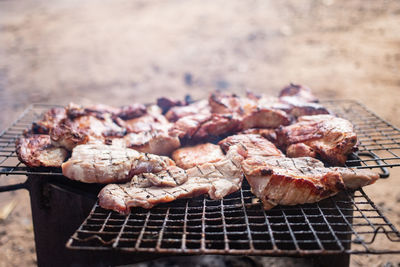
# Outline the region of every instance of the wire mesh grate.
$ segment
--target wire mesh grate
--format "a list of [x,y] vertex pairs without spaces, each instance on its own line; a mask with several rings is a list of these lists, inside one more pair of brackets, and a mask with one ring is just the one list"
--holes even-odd
[[[336,196],[314,204],[301,205],[293,207],[278,207],[266,212],[250,192],[249,185],[245,182],[241,190],[221,200],[213,200],[203,197],[185,200],[179,200],[172,203],[160,205],[150,210],[135,208],[128,217],[103,209],[96,204],[87,218],[67,243],[67,247],[73,249],[106,250],[114,249],[127,251],[190,254],[212,253],[217,254],[278,255],[299,255],[329,253],[399,253],[400,250],[391,250],[373,247],[373,240],[382,237],[394,242],[400,242],[400,234],[395,228],[382,214],[362,190],[342,192]],[[382,172],[381,176],[389,176],[386,167],[400,166],[399,152],[400,148],[400,130],[391,125],[355,101],[323,101],[324,105],[339,116],[348,119],[354,124],[360,141],[358,153],[351,156],[345,165],[361,168],[380,168]],[[30,106],[10,128],[0,133],[0,174],[63,176],[59,169],[48,169],[44,168],[30,169],[18,161],[15,151],[15,142],[23,131],[30,128],[32,121],[40,119],[47,110],[55,106],[39,104]]]
[[293,206],[279,206],[266,212],[252,194],[248,184],[244,183],[241,190],[221,200],[211,200],[204,196],[160,205],[149,210],[134,208],[128,216],[103,209],[96,204],[87,218],[66,244],[69,249],[104,250],[116,249],[121,251],[188,254],[224,254],[269,255],[296,255],[350,253],[356,254],[365,253],[400,253],[400,250],[391,250],[373,247],[373,242],[378,236],[382,236],[394,242],[400,242],[400,234],[392,224],[386,219],[362,190],[352,191],[345,191],[334,197],[312,204]]
[[[332,100],[330,101],[324,101],[321,103],[338,116],[348,119],[353,123],[359,139],[359,151],[351,155],[347,161],[345,166],[355,166],[358,168],[381,168],[381,177],[387,177],[389,174],[387,167],[400,166],[400,130],[382,119],[374,113],[358,102],[349,100]],[[62,176],[60,169],[38,168],[32,169],[19,162],[15,150],[15,142],[25,129],[29,129],[33,121],[40,119],[47,110],[57,106],[44,104],[35,104],[26,109],[16,121],[7,129],[0,133],[0,174],[4,174],[9,175],[13,174],[18,175],[27,175],[31,174],[42,175],[55,175]]]

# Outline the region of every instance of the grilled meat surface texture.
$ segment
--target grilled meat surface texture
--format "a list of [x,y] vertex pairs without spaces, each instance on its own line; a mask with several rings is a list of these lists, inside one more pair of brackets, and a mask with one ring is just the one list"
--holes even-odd
[[[291,84],[281,91],[278,98],[249,93],[244,97],[222,92],[211,93],[208,99],[192,102],[188,97],[184,101],[165,98],[158,99],[157,104],[148,106],[134,104],[118,108],[102,105],[87,107],[71,104],[64,108],[54,108],[45,113],[43,119],[35,122],[32,127],[16,144],[16,151],[20,160],[30,167],[56,167],[61,165],[63,174],[70,179],[90,183],[114,183],[105,186],[98,195],[101,207],[128,214],[131,207],[151,208],[155,205],[181,198],[207,194],[213,199],[219,199],[240,189],[243,177],[248,180],[254,194],[261,199],[266,209],[279,205],[291,205],[315,202],[335,194],[346,187],[352,189],[374,183],[378,177],[373,171],[336,167],[327,168],[318,158],[332,166],[343,166],[349,153],[356,150],[357,138],[352,125],[349,121],[330,115],[312,94],[310,89],[301,85]],[[64,162],[68,155],[72,150],[72,157]]]
[[28,136],[19,138],[16,142],[16,152],[20,161],[26,165],[30,167],[60,167],[69,154],[66,149],[53,146],[51,143],[50,137],[48,135],[40,134],[33,134]]
[[117,138],[112,139],[114,143],[119,143],[139,151],[149,153],[160,155],[170,155],[172,151],[180,147],[180,141],[177,135],[170,134],[169,131],[173,125],[161,113],[161,109],[154,105],[147,108],[147,114],[136,118],[124,121],[118,121],[118,124],[125,128],[127,132],[122,141]]
[[217,92],[210,95],[209,100],[209,104],[213,113],[220,114],[230,114],[240,122],[238,130],[244,130],[257,127],[262,128],[275,128],[282,125],[288,125],[290,122],[289,118],[285,112],[280,110],[260,105],[255,101],[249,98],[243,97],[239,97],[234,94],[230,94]]
[[245,158],[257,156],[268,157],[273,156],[284,157],[284,154],[278,149],[277,149],[275,145],[263,137],[259,135],[255,134],[239,134],[237,135],[230,136],[220,141],[219,144],[224,151],[228,152],[232,146],[238,146],[237,151]]
[[[344,119],[335,117],[331,115],[317,115],[313,116],[303,116],[298,119],[298,122],[288,126],[279,128],[277,131],[277,142],[279,147],[285,149],[288,157],[309,156],[316,155],[328,163],[334,166],[343,166],[347,158],[347,155],[356,150],[357,136],[351,123]],[[303,143],[302,147],[298,146]]]
[[295,158],[275,157],[250,157],[242,162],[242,166],[245,176],[251,187],[252,192],[261,200],[265,209],[270,209],[277,205],[293,205],[318,202],[323,199],[334,195],[346,188],[356,188],[374,183],[378,179],[379,175],[371,171],[337,167],[335,168],[326,168],[321,161],[308,157]]
[[77,146],[73,149],[71,158],[62,165],[62,171],[63,175],[71,179],[89,183],[100,183],[123,182],[130,180],[134,175],[142,173],[157,173],[167,168],[167,166],[175,165],[173,161],[167,157],[160,156],[139,152],[135,150],[123,147],[100,144],[86,144]]
[[[207,163],[185,170],[175,167],[172,172],[171,167],[167,167],[166,171],[162,171],[151,175],[153,178],[149,179],[148,174],[135,175],[130,182],[122,185],[116,184],[109,184],[102,189],[99,194],[99,202],[100,206],[106,209],[111,209],[124,214],[130,213],[130,207],[136,207],[151,208],[157,204],[169,202],[181,198],[194,197],[206,193],[213,199],[221,199],[225,196],[239,190],[243,179],[243,175],[239,164],[242,159],[233,149],[227,154],[226,158],[217,162]],[[170,184],[157,182],[153,182],[154,179],[164,181],[169,180]]]
[[205,163],[213,163],[225,159],[225,156],[221,150],[220,146],[209,143],[201,144],[194,146],[189,147],[185,147],[175,150],[172,154],[172,159],[175,161],[176,165],[184,169],[188,169],[196,166],[197,165],[201,165]]

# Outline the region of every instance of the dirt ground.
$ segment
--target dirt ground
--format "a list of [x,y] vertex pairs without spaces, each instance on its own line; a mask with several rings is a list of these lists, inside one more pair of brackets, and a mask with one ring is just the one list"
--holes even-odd
[[[247,89],[276,96],[278,89],[291,81],[309,85],[320,98],[357,99],[396,126],[400,126],[400,1],[345,0],[225,1],[176,0],[166,1],[94,1],[60,0],[54,1],[0,0],[0,88],[0,129],[4,128],[31,102],[59,103],[64,104],[72,101],[83,104],[98,102],[114,105],[152,101],[160,96],[182,97],[186,93],[196,97],[205,97],[213,88],[242,93]],[[28,192],[19,191],[0,195],[0,209],[14,201],[15,207],[7,219],[0,221],[0,266],[35,266],[35,254]],[[400,170],[396,169],[388,180],[382,180],[365,190],[396,226],[400,227]],[[351,266],[400,266],[400,255],[365,255],[351,257]],[[391,248],[400,249],[400,243],[390,243]],[[276,260],[275,266],[285,264]]]

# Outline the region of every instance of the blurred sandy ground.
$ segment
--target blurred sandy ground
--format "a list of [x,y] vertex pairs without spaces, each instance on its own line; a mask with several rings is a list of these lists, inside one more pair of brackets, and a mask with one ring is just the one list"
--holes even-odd
[[[222,89],[243,94],[246,89],[276,95],[279,88],[291,81],[309,85],[320,98],[344,98],[357,99],[395,125],[400,126],[400,1],[345,0],[239,1],[202,1],[198,0],[176,1],[86,1],[62,0],[54,1],[0,0],[0,104],[2,108],[0,115],[0,129],[4,128],[31,102],[64,103],[72,101],[84,104],[95,102],[118,105],[134,102],[149,102],[160,96],[181,97],[187,93],[197,98],[206,96],[211,89]],[[0,233],[0,266],[21,265],[35,265],[34,248],[28,195],[23,191],[16,194],[3,194],[1,204],[18,198],[18,206],[6,221],[2,222]],[[366,190],[399,229],[400,223],[399,170],[393,170],[390,180],[381,181]],[[400,256],[352,256],[352,266],[382,266],[387,263],[400,264]],[[391,243],[392,248],[399,248],[399,243]]]

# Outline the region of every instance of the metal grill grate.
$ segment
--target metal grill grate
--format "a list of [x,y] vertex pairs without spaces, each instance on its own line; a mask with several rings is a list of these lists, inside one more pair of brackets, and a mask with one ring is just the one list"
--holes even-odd
[[[381,168],[381,177],[388,177],[389,173],[386,167],[400,166],[400,130],[390,124],[382,119],[358,102],[349,100],[338,100],[336,101],[323,101],[322,104],[339,116],[348,119],[354,124],[359,140],[359,152],[351,156],[346,163],[346,166],[356,166],[359,168]],[[26,175],[30,174],[43,175],[55,175],[62,176],[59,169],[38,168],[34,169],[27,168],[26,166],[18,161],[15,151],[15,142],[24,130],[30,128],[32,122],[41,118],[44,112],[56,105],[36,104],[28,108],[10,128],[0,133],[0,174],[7,174]]]
[[241,190],[221,200],[213,200],[203,197],[175,202],[158,206],[149,210],[134,208],[128,217],[103,209],[96,204],[88,217],[66,244],[71,249],[109,250],[116,249],[121,251],[191,254],[227,254],[266,255],[293,255],[351,253],[400,253],[400,251],[374,248],[372,243],[378,236],[387,238],[394,242],[400,242],[400,234],[390,222],[386,219],[362,190],[343,192],[337,196],[316,203],[291,207],[279,206],[269,211],[264,211],[261,204],[256,202],[246,182]]
[[[200,254],[205,253],[222,254],[275,255],[299,255],[329,253],[400,253],[400,250],[391,250],[373,247],[373,241],[377,238],[384,238],[394,242],[400,242],[400,234],[395,228],[382,214],[362,190],[343,192],[336,196],[314,204],[291,207],[277,207],[269,211],[264,211],[251,193],[245,182],[241,190],[219,201],[212,200],[202,197],[186,200],[181,200],[158,206],[150,210],[135,208],[128,217],[101,208],[96,204],[89,216],[67,243],[67,247],[73,249],[108,250],[114,249],[128,251],[189,254]],[[383,178],[389,175],[386,167],[400,166],[400,130],[386,122],[360,104],[354,101],[326,101],[322,103],[339,116],[349,119],[354,125],[360,140],[359,153],[352,155],[346,163],[347,166],[356,166],[360,168],[381,168]],[[33,105],[25,111],[12,126],[0,134],[0,174],[41,175],[62,176],[59,169],[30,169],[19,162],[15,153],[15,141],[25,129],[30,128],[32,121],[39,119],[52,105]]]

